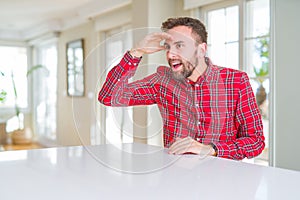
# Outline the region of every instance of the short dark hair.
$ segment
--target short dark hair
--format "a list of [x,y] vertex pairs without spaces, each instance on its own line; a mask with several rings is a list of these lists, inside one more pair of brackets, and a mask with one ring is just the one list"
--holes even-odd
[[195,35],[199,36],[200,41],[197,42],[203,43],[201,42],[207,43],[207,37],[208,33],[207,32],[204,24],[199,20],[194,18],[188,17],[179,17],[177,18],[169,18],[164,22],[163,22],[161,27],[162,31],[166,31],[178,26],[184,26],[191,27],[192,29],[192,33],[197,34]]

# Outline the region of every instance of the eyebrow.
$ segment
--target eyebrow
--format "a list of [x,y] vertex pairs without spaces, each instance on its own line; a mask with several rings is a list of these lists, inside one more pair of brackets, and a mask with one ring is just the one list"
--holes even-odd
[[180,44],[185,42],[183,41],[176,41],[178,42],[174,42],[174,44]]
[[[183,41],[177,41],[172,44],[181,44],[185,42]],[[164,44],[165,45],[171,45],[165,41]]]

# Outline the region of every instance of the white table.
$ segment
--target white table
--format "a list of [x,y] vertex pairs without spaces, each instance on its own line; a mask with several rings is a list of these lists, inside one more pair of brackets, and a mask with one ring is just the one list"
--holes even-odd
[[105,199],[203,199],[238,199],[268,199],[272,200],[295,199],[300,200],[300,172],[269,167],[265,167],[236,161],[211,157],[202,158],[194,155],[175,156],[167,154],[165,149],[158,147],[140,144],[125,144],[121,145],[109,145],[66,147],[30,150],[0,152],[0,200],[39,199],[45,200],[64,199],[92,200]]

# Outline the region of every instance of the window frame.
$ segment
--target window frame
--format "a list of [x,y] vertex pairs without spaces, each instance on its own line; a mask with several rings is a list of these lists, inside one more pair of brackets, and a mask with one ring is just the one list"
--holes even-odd
[[242,0],[231,0],[227,1],[223,1],[204,6],[196,9],[198,13],[198,17],[204,21],[206,23],[208,19],[207,14],[210,11],[220,9],[232,6],[238,6],[239,14],[239,32],[238,37],[239,49],[238,47],[239,53],[239,58],[238,62],[239,70],[244,70],[245,63],[244,59],[245,61],[244,40],[245,32],[244,27],[245,21],[244,17],[245,13],[245,7],[246,1]]
[[[39,141],[39,143],[43,144],[45,146],[56,146],[57,144],[58,137],[57,136],[57,132],[58,126],[57,128],[58,112],[57,113],[58,109],[57,110],[58,102],[58,73],[59,51],[58,38],[54,37],[46,39],[39,43],[34,43],[32,47],[32,59],[35,64],[40,64],[44,65],[44,63],[42,63],[42,53],[44,49],[48,49],[49,47],[54,46],[54,48],[56,48],[57,57],[56,70],[57,85],[56,86],[56,103],[55,107],[56,117],[55,121],[56,125],[56,132],[55,137],[50,137],[49,134],[39,134],[37,130],[37,122],[34,120],[33,125],[33,129]],[[36,110],[32,110],[32,118],[36,119],[37,115],[37,111]],[[37,100],[33,96],[31,104],[36,106],[33,107],[36,107]],[[35,85],[30,85],[32,86],[32,90],[34,90]]]
[[[250,76],[247,64],[247,57],[246,52],[247,54],[246,48],[247,48],[246,44],[248,40],[259,38],[269,37],[270,43],[271,46],[271,21],[269,28],[269,35],[257,36],[252,37],[248,37],[246,28],[245,24],[247,23],[246,13],[247,15],[247,3],[254,0],[224,0],[217,2],[210,2],[206,4],[199,7],[194,7],[191,11],[191,15],[200,19],[206,24],[208,19],[208,12],[214,10],[220,9],[232,6],[238,6],[239,16],[239,62],[238,60],[239,66],[239,70],[244,71],[248,74],[250,80],[258,79],[254,76]],[[272,129],[273,119],[272,117],[273,113],[273,106],[272,108],[273,103],[269,101],[268,111],[269,115],[268,120],[268,137],[265,139],[268,140],[268,166],[273,166],[274,164],[273,154],[274,149],[273,144],[274,146],[274,137],[275,137],[272,133],[273,127]],[[272,83],[274,83],[272,73],[271,63],[272,63],[271,57],[271,53],[269,56],[269,75],[265,78],[268,79],[270,84],[269,87],[269,95],[268,99],[272,101],[273,99],[272,95],[273,90]],[[271,12],[271,5],[269,0],[269,8]],[[272,49],[271,49],[269,45],[269,48],[270,53]],[[270,14],[270,21],[271,19],[271,13]]]
[[[112,40],[113,41],[122,41],[122,49],[123,47],[122,52],[126,51],[132,44],[133,36],[131,32],[130,35],[126,35],[126,37],[131,37],[124,41],[121,40],[123,36],[123,33],[126,32],[130,31],[132,27],[131,23],[127,23],[116,27],[112,28],[103,32],[103,35],[106,41],[104,45],[104,51],[105,59],[104,57],[105,62],[105,66],[107,66],[114,67],[107,58],[108,58],[107,46],[107,42],[108,44],[111,38]],[[132,119],[133,117],[133,112],[134,112],[132,107],[122,108],[116,108],[104,107],[104,115],[106,119],[104,123],[103,121],[104,126],[103,128],[105,137],[104,142],[105,143],[120,143],[118,142],[124,143],[133,142],[134,138],[133,134],[129,133],[129,135],[126,134],[125,125],[121,122],[119,129],[120,133],[119,137],[120,141],[116,142],[117,141],[112,141],[108,139],[109,137],[107,134],[107,115],[108,115],[110,111],[111,113],[118,109],[122,110],[122,115],[124,115],[125,112],[132,112]],[[105,74],[107,74],[111,69],[106,68],[105,70]],[[121,120],[125,120],[124,116],[123,116],[122,116]],[[114,62],[118,63],[119,62],[113,61]],[[131,111],[126,111],[129,110]],[[133,125],[132,128],[133,130]]]

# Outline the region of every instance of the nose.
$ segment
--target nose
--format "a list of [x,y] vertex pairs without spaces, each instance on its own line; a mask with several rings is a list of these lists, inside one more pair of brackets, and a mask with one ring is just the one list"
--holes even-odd
[[168,55],[166,55],[168,59],[174,59],[178,57],[179,56],[178,53],[174,48],[170,47],[170,49],[168,49],[166,53]]

